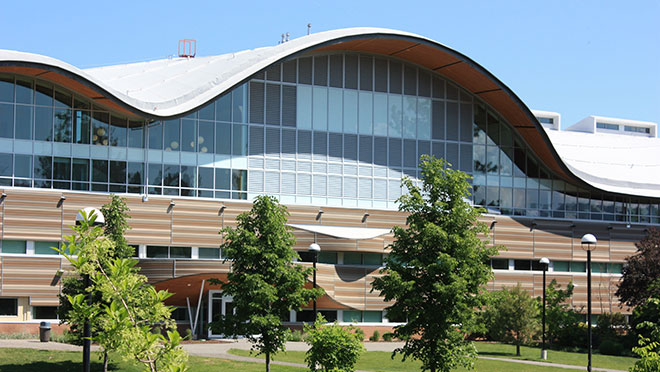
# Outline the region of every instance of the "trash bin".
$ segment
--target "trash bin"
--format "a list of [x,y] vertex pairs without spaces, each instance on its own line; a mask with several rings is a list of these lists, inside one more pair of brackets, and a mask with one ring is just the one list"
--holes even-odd
[[50,340],[51,330],[51,323],[49,322],[41,322],[39,327],[40,333],[40,341],[43,342],[47,342]]

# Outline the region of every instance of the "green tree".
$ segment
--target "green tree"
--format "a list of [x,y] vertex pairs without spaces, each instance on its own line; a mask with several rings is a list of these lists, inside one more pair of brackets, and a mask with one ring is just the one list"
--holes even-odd
[[226,314],[219,321],[212,323],[211,328],[218,332],[227,335],[247,337],[253,344],[253,349],[266,355],[266,371],[270,371],[270,360],[272,355],[283,350],[290,331],[283,324],[283,319],[288,319],[291,310],[298,310],[323,293],[322,289],[306,289],[304,286],[312,269],[298,265],[293,262],[299,255],[292,249],[296,239],[286,224],[288,215],[286,208],[278,203],[275,198],[268,196],[258,196],[254,201],[252,209],[237,216],[237,228],[228,227],[221,230],[225,240],[222,249],[227,259],[232,261],[232,269],[225,284],[216,279],[211,282],[222,285],[223,295],[232,295],[235,310],[234,314]]
[[[638,324],[637,328],[642,329],[646,332],[640,332],[638,343],[638,347],[633,347],[633,352],[637,354],[640,358],[630,370],[632,372],[655,372],[660,371],[660,319],[655,318],[656,321],[646,320]],[[644,303],[637,308],[644,312],[654,314],[660,314],[660,298],[655,297],[651,297]],[[656,280],[656,286],[660,284],[660,280]],[[650,335],[645,338],[644,333]]]
[[311,346],[306,353],[305,359],[311,371],[316,371],[318,366],[322,372],[350,372],[355,370],[355,366],[361,354],[364,350],[362,343],[362,337],[356,331],[356,327],[343,327],[336,324],[330,325],[326,325],[326,320],[320,315],[313,324],[305,325],[304,329],[308,336],[305,341]]
[[[546,288],[546,332],[547,339],[550,344],[556,344],[566,347],[576,345],[582,345],[574,340],[582,340],[587,335],[580,335],[580,337],[576,337],[576,332],[581,332],[582,328],[578,327],[579,322],[582,321],[582,316],[577,312],[568,304],[568,300],[573,296],[574,286],[571,281],[563,290],[554,278]],[[537,298],[542,307],[542,297]]]
[[509,289],[505,288],[501,290],[492,293],[492,300],[489,307],[486,310],[489,314],[488,318],[490,322],[489,327],[489,335],[496,340],[516,345],[516,355],[520,356],[520,346],[528,343],[539,329],[539,304],[518,282],[517,286]]
[[[126,199],[111,193],[110,201],[101,207],[101,213],[103,214],[105,222],[103,229],[103,235],[112,241],[115,244],[107,252],[109,258],[130,258],[133,254],[133,249],[128,245],[124,235],[125,231],[130,228],[126,219],[131,217],[127,214],[130,210],[126,204]],[[87,294],[84,279],[78,276],[68,276],[63,279],[62,291],[59,297],[60,303],[58,310],[59,317],[61,324],[69,324],[69,333],[73,342],[77,344],[82,344],[83,336],[83,323],[77,323],[70,319],[69,314],[72,308],[70,301],[68,300],[69,296],[75,296],[78,294]],[[110,342],[110,338],[103,337],[103,335],[99,334],[102,330],[95,318],[90,323],[92,334],[98,336],[99,339],[105,339],[109,342],[102,343],[103,347],[103,370],[107,372],[108,364],[108,352],[114,350],[117,346]],[[102,303],[103,301],[99,292],[92,292],[91,296],[94,303]]]
[[476,353],[474,346],[463,337],[473,326],[476,309],[483,303],[482,287],[492,275],[490,268],[486,263],[490,257],[497,254],[497,249],[486,245],[480,238],[488,233],[488,227],[477,220],[480,212],[468,202],[469,193],[468,174],[452,169],[446,161],[423,155],[420,160],[423,184],[420,189],[410,178],[404,178],[403,185],[409,192],[399,198],[399,210],[408,213],[407,227],[394,226],[393,231],[395,239],[380,278],[374,279],[373,288],[387,301],[394,301],[387,309],[389,319],[406,319],[407,323],[396,327],[394,331],[395,336],[406,341],[404,346],[395,350],[393,354],[402,354],[404,360],[408,357],[422,361],[421,370],[448,371],[460,365],[472,367]]
[[636,254],[626,258],[626,263],[623,268],[622,275],[616,294],[619,298],[621,303],[633,307],[644,303],[651,297],[660,298],[660,286],[652,286],[653,282],[660,277],[660,230],[651,227],[643,239],[636,243],[637,250]]
[[[113,241],[103,236],[103,230],[98,226],[93,226],[96,215],[89,217],[82,211],[84,219],[80,224],[72,227],[74,235],[65,237],[65,243],[58,250],[73,266],[77,275],[90,277],[91,285],[86,291],[96,293],[102,301],[88,302],[84,293],[68,296],[71,309],[67,315],[72,323],[81,324],[87,319],[93,319],[97,332],[92,338],[106,348],[111,345],[120,356],[127,360],[136,360],[145,365],[145,371],[155,372],[159,371],[182,372],[186,370],[187,355],[179,345],[181,339],[170,316],[172,310],[162,302],[172,295],[166,291],[157,291],[147,283],[147,278],[137,273],[136,260],[112,257],[115,247]],[[168,337],[153,331],[156,326],[165,331]]]

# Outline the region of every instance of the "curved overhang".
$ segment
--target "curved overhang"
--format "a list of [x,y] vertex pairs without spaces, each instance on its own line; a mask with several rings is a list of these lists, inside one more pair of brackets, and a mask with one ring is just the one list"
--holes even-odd
[[118,110],[154,119],[162,119],[181,116],[191,112],[246,81],[253,75],[274,64],[308,53],[340,51],[352,51],[386,55],[422,66],[450,79],[494,108],[519,134],[546,166],[558,176],[582,187],[595,188],[619,195],[620,190],[598,187],[577,176],[561,159],[543,128],[527,106],[502,82],[480,65],[461,53],[428,38],[407,32],[376,28],[350,28],[312,34],[275,46],[212,57],[179,58],[82,70],[53,58],[28,53],[0,50],[0,70],[34,76],[52,81],[81,93],[95,101]]

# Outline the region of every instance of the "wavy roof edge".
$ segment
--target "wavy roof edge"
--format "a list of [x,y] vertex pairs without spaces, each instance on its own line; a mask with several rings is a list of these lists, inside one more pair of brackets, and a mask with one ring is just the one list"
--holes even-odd
[[[468,65],[468,71],[447,59],[438,62],[450,62],[433,69],[453,80],[460,74],[469,74],[461,82],[472,84],[467,89],[487,102],[504,110],[503,114],[543,161],[559,175],[574,180],[580,185],[594,188],[611,193],[655,198],[660,197],[660,187],[643,181],[626,183],[609,180],[575,167],[560,156],[548,135],[529,109],[515,93],[490,72],[463,54],[431,39],[415,34],[391,29],[362,27],[333,30],[311,34],[277,45],[215,56],[190,58],[175,58],[86,69],[80,69],[58,59],[36,54],[0,49],[0,65],[34,67],[69,74],[76,80],[130,109],[151,118],[166,118],[183,115],[200,107],[244,81],[254,74],[278,62],[313,49],[334,50],[332,45],[364,39],[388,38],[416,42],[415,46],[426,45],[449,54],[451,58]],[[412,47],[407,47],[394,53],[417,64],[414,58],[406,58],[402,55]],[[360,51],[361,43],[350,46]],[[476,79],[474,73],[481,75],[482,79]],[[422,53],[422,58],[434,58]]]

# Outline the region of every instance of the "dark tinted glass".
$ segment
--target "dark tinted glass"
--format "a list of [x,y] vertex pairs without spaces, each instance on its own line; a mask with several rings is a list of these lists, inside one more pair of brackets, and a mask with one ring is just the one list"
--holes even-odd
[[67,143],[71,142],[72,138],[72,111],[68,109],[55,109],[54,116],[54,141],[59,142],[63,142]]
[[89,111],[74,110],[73,131],[73,142],[80,144],[90,144],[90,138],[91,116]]
[[55,157],[53,160],[53,179],[60,180],[70,180],[71,174],[70,175],[71,169],[71,159],[62,157]]
[[182,130],[181,134],[182,140],[181,149],[182,151],[195,152],[197,148],[196,120],[183,119],[181,124],[182,126]]
[[181,146],[180,137],[180,120],[168,120],[163,123],[163,135],[164,151],[179,151]]
[[111,146],[125,147],[127,143],[127,121],[126,119],[113,116],[111,119],[110,132],[110,142],[109,142]]
[[92,177],[92,181],[97,182],[108,182],[108,160],[93,160]]
[[199,134],[197,139],[198,151],[202,153],[214,153],[214,128],[215,124],[213,122],[199,121],[198,126],[199,130]]
[[126,183],[126,162],[122,161],[110,161],[110,183],[117,183],[122,184]]
[[144,139],[144,133],[145,127],[143,121],[129,121],[128,136],[128,146],[135,148],[145,148]]
[[8,153],[0,153],[0,176],[11,177],[13,174],[13,155]]
[[52,135],[53,127],[53,109],[50,107],[35,107],[35,126],[34,139],[44,141],[52,141],[53,137]]
[[84,159],[74,158],[73,161],[72,180],[77,181],[89,181],[89,159]]
[[127,179],[129,184],[140,185],[144,184],[144,163],[129,162],[127,166]]
[[162,122],[155,122],[148,125],[148,129],[149,147],[151,149],[163,149],[163,143],[162,134],[163,136],[162,127]]
[[213,168],[199,167],[198,170],[198,186],[199,188],[203,188],[212,189],[213,187],[213,175],[214,171]]
[[14,106],[9,104],[0,104],[0,137],[9,138],[14,138]]
[[179,186],[179,165],[163,165],[163,182],[164,186],[177,187]]
[[216,154],[231,154],[231,124],[227,123],[216,123],[216,148],[215,150]]

